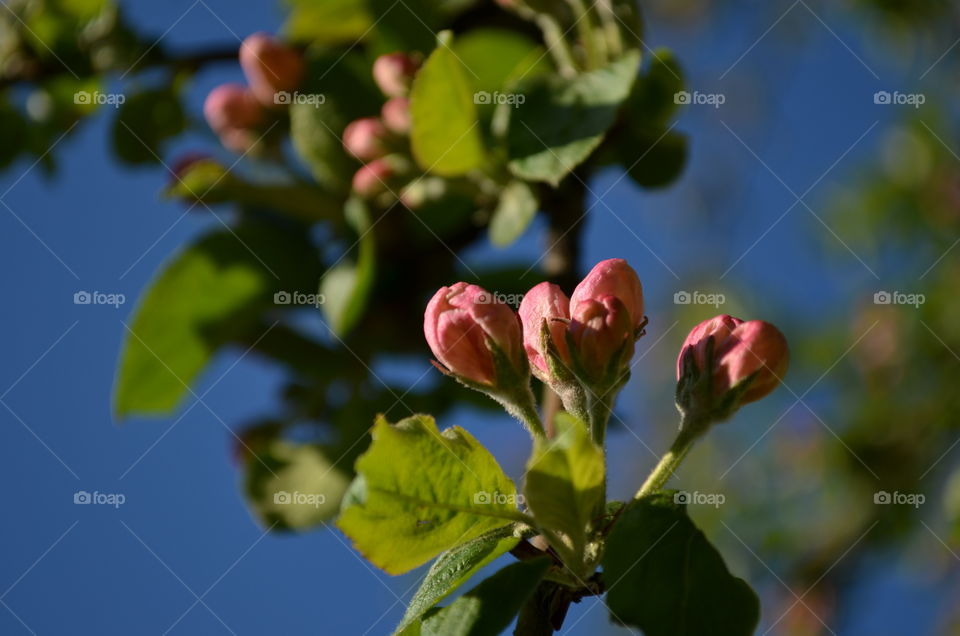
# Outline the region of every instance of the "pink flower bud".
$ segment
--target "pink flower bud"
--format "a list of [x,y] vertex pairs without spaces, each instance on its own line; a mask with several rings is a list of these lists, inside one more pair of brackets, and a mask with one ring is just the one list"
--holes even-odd
[[284,45],[270,35],[262,32],[248,36],[241,45],[239,55],[240,64],[253,93],[262,104],[271,107],[284,102],[276,99],[277,92],[286,91],[294,91],[299,85],[304,73],[304,62],[300,53]]
[[[633,353],[635,327],[624,303],[616,296],[608,295],[597,300],[589,298],[576,306],[570,326],[570,332],[573,340],[576,344],[578,358],[588,378],[599,381],[616,380],[620,378]],[[610,377],[611,370],[614,376]]]
[[343,135],[343,146],[346,151],[361,161],[369,161],[383,156],[387,151],[385,140],[387,132],[383,124],[378,118],[368,117],[355,120],[346,126]]
[[404,97],[394,97],[387,101],[383,106],[381,112],[381,118],[386,128],[397,135],[404,135],[408,134],[411,128],[411,118],[409,108],[409,100]]
[[418,65],[410,56],[402,52],[396,52],[379,56],[373,64],[373,77],[380,90],[388,97],[403,97],[408,93],[413,77],[417,71]]
[[396,174],[391,164],[385,157],[374,160],[358,169],[352,180],[352,187],[355,193],[364,198],[373,197],[389,190],[388,180]]
[[[755,378],[738,401],[741,405],[758,400],[770,393],[779,385],[788,365],[789,353],[785,337],[775,326],[760,320],[744,321],[724,314],[706,321],[694,328],[684,342],[678,362],[678,380],[683,375],[683,358],[687,350],[691,351],[696,369],[711,373],[713,396],[719,398],[755,374]],[[713,338],[712,369],[704,369],[707,362],[707,342]]]
[[531,289],[525,294],[519,307],[519,314],[523,328],[523,336],[524,348],[528,357],[533,374],[542,381],[548,383],[553,381],[547,362],[547,354],[543,349],[541,340],[542,328],[545,320],[553,343],[556,346],[562,360],[569,366],[570,358],[565,335],[570,317],[570,302],[559,286],[546,282],[542,282]]
[[639,328],[644,319],[644,303],[641,283],[636,273],[624,259],[608,259],[597,264],[576,288],[571,297],[570,304],[572,315],[577,316],[579,305],[588,300],[600,301],[604,296],[613,296],[622,302],[627,311],[634,329]]
[[249,129],[259,125],[263,118],[264,112],[261,105],[247,88],[240,84],[224,84],[213,89],[208,95],[204,104],[204,115],[211,128],[220,135],[226,130]]
[[488,340],[501,349],[509,361],[518,369],[524,369],[521,327],[517,316],[510,307],[495,300],[489,292],[475,285],[459,282],[449,287],[443,287],[436,293],[426,308],[424,319],[424,331],[426,339],[433,353],[442,364],[453,373],[472,382],[494,386],[498,382],[493,354],[488,344]]

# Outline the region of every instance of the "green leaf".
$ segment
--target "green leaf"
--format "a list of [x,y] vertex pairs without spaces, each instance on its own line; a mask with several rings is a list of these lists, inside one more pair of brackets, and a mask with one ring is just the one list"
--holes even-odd
[[618,60],[603,68],[568,79],[555,75],[541,76],[518,84],[514,90],[524,97],[524,104],[511,111],[508,135],[509,168],[516,176],[528,180],[544,181],[556,186],[560,180],[586,159],[602,141],[606,133],[616,120],[620,107],[629,94],[637,74],[640,57],[638,51],[631,51]]
[[178,97],[171,89],[160,89],[141,92],[130,96],[120,107],[112,129],[113,147],[119,159],[131,164],[156,163],[160,161],[163,153],[162,145],[164,141],[182,132],[186,127],[186,117]]
[[527,36],[514,31],[494,28],[477,28],[460,35],[452,47],[464,66],[474,73],[470,76],[474,89],[491,93],[505,90],[512,81],[521,77],[530,77],[550,71],[550,65],[542,47]]
[[362,37],[374,23],[364,0],[325,0],[321,2],[314,0],[287,0],[291,8],[284,28],[289,37],[295,41],[318,45],[349,44]]
[[582,560],[587,541],[587,532],[592,520],[603,514],[605,467],[603,449],[591,439],[586,425],[567,413],[559,413],[555,419],[556,437],[545,441],[536,440],[534,451],[528,463],[524,491],[527,503],[539,525],[563,533],[569,540],[577,562]]
[[507,628],[548,570],[551,560],[546,557],[510,564],[447,606],[424,618],[420,632],[422,636],[497,636]]
[[451,49],[448,34],[441,34],[438,44],[414,79],[410,97],[412,123],[411,140],[412,154],[421,168],[444,177],[459,176],[481,166],[485,156],[474,97],[473,78]]
[[319,276],[320,267],[314,250],[300,229],[284,230],[265,224],[248,224],[232,230],[220,230],[207,235],[175,256],[161,271],[142,295],[129,325],[116,379],[113,400],[115,413],[120,417],[131,414],[164,414],[174,409],[215,352],[222,346],[258,323],[261,308],[271,306],[276,291],[309,291]]
[[295,103],[290,106],[290,134],[293,147],[300,158],[306,163],[315,179],[324,186],[346,190],[350,177],[350,163],[343,151],[341,142],[338,135],[343,133],[339,115],[331,101],[325,101],[324,104]]
[[641,629],[646,636],[699,636],[703,634],[722,636],[749,636],[754,633],[760,614],[759,600],[747,583],[731,575],[721,556],[689,518],[683,505],[674,503],[674,493],[670,491],[651,495],[629,505],[621,514],[608,540],[603,560],[604,580],[608,588],[607,601],[613,619]]
[[297,444],[281,439],[274,439],[251,448],[246,460],[245,490],[250,507],[264,526],[282,530],[302,530],[311,528],[333,517],[338,512],[342,498],[350,484],[351,476],[334,466],[321,447],[309,444]]
[[489,232],[491,243],[500,246],[508,246],[521,236],[533,219],[538,209],[539,203],[534,192],[530,186],[523,181],[515,180],[506,185],[501,192],[500,201],[490,221]]
[[515,508],[515,486],[502,471],[493,456],[468,433],[459,427],[451,427],[440,434],[432,417],[418,414],[391,426],[381,415],[373,427],[371,448],[356,462],[357,478],[344,502],[344,507],[337,524],[369,561],[391,574],[401,574],[426,562],[440,553],[492,530],[526,518]]
[[361,317],[366,306],[375,279],[376,259],[375,240],[371,228],[366,204],[358,198],[352,198],[346,203],[345,212],[348,223],[358,232],[356,261],[343,259],[325,273],[320,283],[320,291],[324,300],[322,307],[325,317],[331,329],[340,337],[345,336]]
[[618,141],[618,155],[628,174],[639,185],[646,188],[659,188],[670,184],[681,175],[685,167],[688,155],[688,139],[686,135],[673,131],[655,130],[651,131],[631,129],[627,129],[622,137]]
[[668,49],[662,48],[653,51],[648,68],[640,76],[635,85],[629,100],[630,122],[634,121],[647,128],[664,128],[678,107],[676,95],[684,89],[684,75],[676,56]]
[[486,533],[468,542],[458,546],[440,555],[431,567],[409,605],[401,622],[396,631],[401,632],[421,617],[424,613],[450,594],[482,568],[517,545],[521,539],[516,534],[515,525],[509,525]]

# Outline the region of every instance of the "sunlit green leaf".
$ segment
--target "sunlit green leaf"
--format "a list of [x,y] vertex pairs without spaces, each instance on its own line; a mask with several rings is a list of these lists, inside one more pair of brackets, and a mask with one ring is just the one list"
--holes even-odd
[[250,506],[264,526],[280,530],[307,530],[335,516],[352,477],[334,464],[321,447],[310,444],[298,444],[281,439],[274,439],[261,445],[252,446],[247,450],[245,488]]
[[443,34],[438,44],[416,76],[412,87],[410,100],[412,121],[411,142],[413,156],[422,168],[439,175],[448,177],[461,175],[480,166],[485,156],[478,120],[472,75],[450,48],[450,38]]
[[587,540],[587,532],[592,520],[603,514],[603,506],[605,470],[603,449],[592,440],[585,424],[566,413],[561,413],[555,418],[556,436],[546,441],[537,440],[528,464],[524,491],[526,502],[540,525],[560,532],[569,539],[574,554],[580,557],[584,552]]
[[133,414],[164,414],[175,408],[215,351],[258,323],[259,309],[272,304],[276,291],[308,291],[319,275],[319,263],[312,247],[300,231],[289,231],[262,224],[249,224],[231,231],[223,229],[209,234],[172,258],[143,293],[130,321],[118,369],[114,394],[114,411],[119,416]]
[[368,451],[355,463],[358,476],[345,499],[338,525],[367,559],[390,574],[399,574],[421,565],[442,552],[524,517],[516,510],[514,485],[504,474],[491,454],[463,429],[454,426],[440,434],[432,417],[417,414],[392,426],[381,416],[372,428],[373,441]]
[[516,180],[506,185],[501,192],[499,203],[491,218],[489,229],[491,242],[499,246],[506,246],[511,244],[525,231],[537,212],[539,203],[534,192],[530,186],[522,181]]

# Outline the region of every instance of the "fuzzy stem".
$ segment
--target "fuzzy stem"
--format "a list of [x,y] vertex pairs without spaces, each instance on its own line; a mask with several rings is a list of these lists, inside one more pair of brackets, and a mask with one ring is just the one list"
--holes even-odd
[[638,499],[650,494],[662,488],[678,468],[692,447],[695,441],[705,432],[707,427],[698,425],[685,417],[681,425],[681,430],[669,450],[661,459],[633,498]]
[[542,32],[548,49],[553,57],[561,74],[567,78],[577,75],[577,69],[573,55],[568,44],[564,39],[562,29],[553,17],[546,14],[538,14],[536,21]]

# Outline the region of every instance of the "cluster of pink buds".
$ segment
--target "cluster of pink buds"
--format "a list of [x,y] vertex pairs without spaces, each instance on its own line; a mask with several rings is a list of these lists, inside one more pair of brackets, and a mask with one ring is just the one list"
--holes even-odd
[[286,46],[268,34],[256,33],[242,41],[239,53],[239,61],[248,83],[247,85],[235,83],[218,86],[209,93],[204,104],[204,114],[207,121],[227,149],[240,153],[248,151],[257,140],[264,123],[270,118],[270,110],[289,103],[288,94],[299,86],[304,74],[304,60],[299,52]]
[[686,418],[703,423],[726,419],[742,405],[762,399],[779,385],[788,365],[789,353],[786,338],[773,324],[758,320],[746,321],[727,315],[720,315],[699,324],[690,332],[681,348],[677,363],[677,406]]
[[[558,286],[547,282],[536,285],[524,296],[517,313],[481,287],[461,282],[440,289],[427,306],[424,319],[425,337],[443,372],[497,400],[536,432],[539,425],[529,383],[531,373],[559,394],[566,409],[588,423],[600,441],[613,398],[628,379],[635,341],[643,335],[646,324],[642,286],[636,272],[621,258],[599,262],[568,297]],[[789,362],[786,339],[774,326],[762,321],[743,321],[723,314],[697,326],[683,343],[678,362],[677,405],[688,424],[693,422],[702,427],[727,418],[742,405],[762,398],[778,386]]]
[[378,117],[366,117],[355,120],[346,127],[343,134],[343,144],[345,151],[363,163],[354,175],[352,184],[354,192],[363,198],[373,198],[391,189],[392,182],[404,169],[408,162],[402,155],[393,151],[401,147],[404,138],[409,134],[411,125],[408,95],[418,64],[414,58],[401,51],[379,56],[373,64],[373,77],[377,86],[387,98]]

